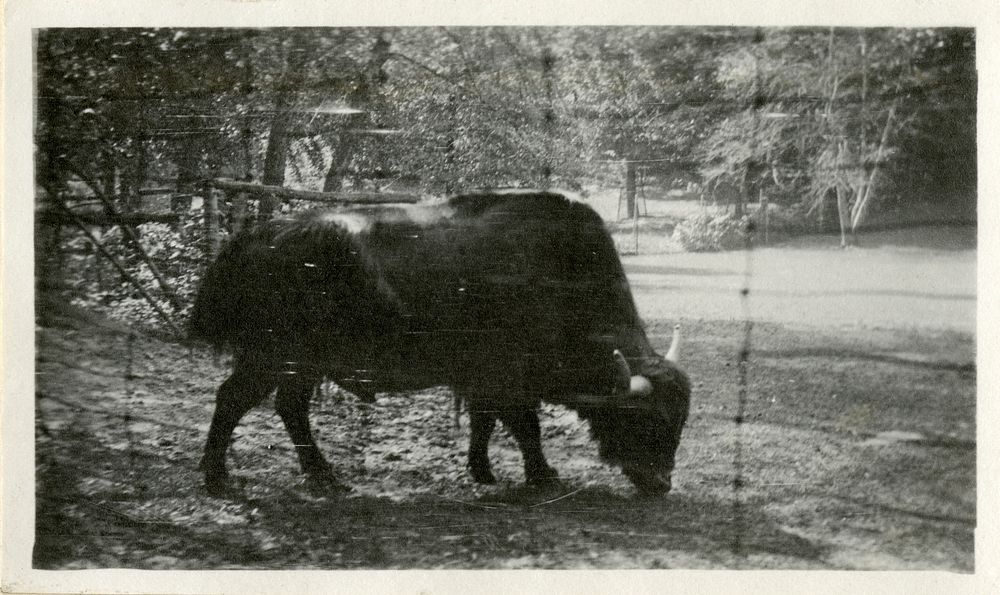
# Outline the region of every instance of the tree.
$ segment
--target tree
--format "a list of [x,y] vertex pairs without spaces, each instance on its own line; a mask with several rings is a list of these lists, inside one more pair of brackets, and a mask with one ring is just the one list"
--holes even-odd
[[[734,106],[743,97],[745,108],[724,118],[700,148],[706,178],[751,181],[769,194],[792,197],[810,196],[811,213],[823,214],[827,200],[835,200],[842,243],[846,246],[876,203],[885,198],[879,193],[901,177],[901,151],[915,130],[927,130],[939,116],[932,107],[935,103],[949,105],[962,122],[959,142],[940,137],[933,144],[940,147],[964,144],[960,154],[970,158],[969,138],[974,111],[968,88],[974,88],[974,76],[969,76],[971,40],[967,32],[946,30],[874,29],[868,30],[779,29],[763,31],[758,42],[718,55],[718,78]],[[953,49],[944,56],[933,51],[949,38]]]
[[736,187],[735,211],[763,193],[776,202],[806,201],[819,216],[835,203],[845,239],[874,211],[907,204],[898,199],[918,187],[924,194],[972,194],[975,174],[975,100],[974,41],[971,30],[921,29],[772,29],[616,27],[572,28],[228,29],[85,29],[41,31],[39,38],[39,185],[55,194],[72,179],[84,179],[114,200],[115,210],[134,210],[138,193],[151,177],[176,179],[179,192],[193,194],[195,181],[214,175],[327,189],[412,177],[433,193],[468,187],[582,185],[623,164],[630,200],[639,164],[655,172],[668,184],[676,176],[700,174],[705,184]]
[[537,31],[526,29],[477,28],[454,31],[446,29],[392,31],[393,49],[388,63],[389,81],[384,90],[394,120],[403,132],[394,144],[393,161],[402,171],[424,171],[432,187],[442,190],[471,186],[546,185],[576,181],[572,120],[565,118],[558,96],[559,55],[551,53]]
[[231,51],[239,41],[238,35],[210,30],[54,29],[39,33],[39,92],[42,115],[36,137],[39,150],[40,173],[48,180],[43,186],[57,193],[69,177],[86,178],[99,187],[94,189],[122,201],[120,207],[130,211],[137,193],[153,169],[162,170],[175,162],[183,186],[194,179],[199,162],[206,154],[227,154],[229,138],[224,134],[224,115],[235,82],[228,67]]

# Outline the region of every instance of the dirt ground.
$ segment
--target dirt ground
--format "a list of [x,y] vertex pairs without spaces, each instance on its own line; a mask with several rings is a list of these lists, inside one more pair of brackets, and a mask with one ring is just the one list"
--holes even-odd
[[[314,496],[305,487],[288,437],[271,406],[254,409],[238,427],[229,467],[246,482],[242,498],[223,500],[205,494],[197,468],[212,409],[214,391],[226,374],[226,358],[129,329],[43,298],[38,311],[36,411],[37,531],[33,565],[38,568],[115,568],[206,569],[229,568],[720,568],[973,570],[973,535],[976,524],[975,323],[933,325],[910,312],[912,322],[763,317],[753,325],[744,424],[733,422],[740,403],[735,360],[745,329],[740,316],[699,310],[691,302],[718,302],[736,278],[719,281],[707,294],[671,287],[665,267],[679,268],[686,282],[726,270],[724,265],[624,259],[655,346],[665,351],[675,321],[684,325],[683,363],[694,382],[692,413],[679,450],[673,492],[659,499],[639,499],[619,471],[601,464],[584,424],[571,413],[551,405],[542,409],[543,440],[550,463],[560,471],[563,486],[545,490],[524,488],[519,454],[512,440],[499,430],[490,449],[501,484],[491,487],[473,485],[464,468],[468,423],[455,428],[450,395],[443,388],[416,394],[381,394],[372,406],[330,386],[314,399],[312,417],[320,445],[351,492],[340,496]],[[946,270],[957,288],[944,298],[924,297],[911,304],[952,299],[964,305],[969,286],[961,271]],[[792,294],[805,301],[810,295],[800,287]]]

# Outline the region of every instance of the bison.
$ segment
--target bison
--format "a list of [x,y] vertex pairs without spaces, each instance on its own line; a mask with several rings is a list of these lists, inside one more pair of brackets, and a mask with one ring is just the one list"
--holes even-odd
[[469,469],[476,482],[494,483],[488,456],[488,441],[498,418],[515,438],[522,452],[526,481],[538,485],[558,478],[543,456],[537,410],[542,400],[568,407],[588,422],[602,459],[620,467],[642,495],[669,491],[676,450],[689,411],[690,385],[685,372],[653,350],[646,336],[615,248],[595,211],[552,191],[467,193],[436,204],[318,210],[264,223],[231,239],[204,276],[191,314],[191,336],[233,351],[233,372],[219,389],[201,467],[210,493],[225,493],[228,483],[225,456],[232,433],[242,416],[276,389],[276,409],[290,435],[308,481],[321,486],[339,486],[311,434],[308,411],[313,388],[324,376],[361,395],[447,385],[466,402],[470,417]]

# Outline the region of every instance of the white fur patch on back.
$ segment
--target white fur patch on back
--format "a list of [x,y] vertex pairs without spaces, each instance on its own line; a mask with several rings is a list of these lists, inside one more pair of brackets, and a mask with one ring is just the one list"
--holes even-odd
[[407,204],[400,207],[406,219],[422,227],[426,227],[434,224],[444,219],[450,218],[454,213],[455,210],[443,204],[434,206],[429,206],[414,204]]
[[325,212],[318,218],[325,223],[333,223],[343,228],[352,234],[359,234],[368,230],[372,226],[373,220],[362,213],[352,212]]

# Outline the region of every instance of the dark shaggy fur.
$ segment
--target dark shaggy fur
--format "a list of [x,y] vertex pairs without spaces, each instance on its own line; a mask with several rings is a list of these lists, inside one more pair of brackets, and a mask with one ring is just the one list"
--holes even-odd
[[[472,432],[469,454],[470,471],[478,481],[492,482],[487,446],[496,419],[500,419],[519,441],[529,482],[546,482],[557,476],[543,458],[536,409],[541,399],[572,406],[589,422],[603,458],[620,466],[642,492],[669,490],[669,476],[688,409],[690,388],[684,373],[655,353],[648,343],[611,239],[593,210],[553,193],[527,194],[469,194],[435,207],[380,208],[316,211],[287,220],[269,222],[232,240],[206,274],[193,311],[191,335],[234,351],[234,374],[221,386],[203,463],[208,485],[214,492],[225,488],[225,450],[233,428],[244,413],[277,387],[277,408],[296,445],[304,471],[315,481],[332,482],[331,470],[312,440],[308,420],[308,393],[323,374],[358,392],[413,389],[446,383],[469,404]],[[611,353],[617,348],[627,357],[635,373],[646,374],[655,389],[650,396],[583,405],[575,396],[610,394],[614,389],[615,369]]]

